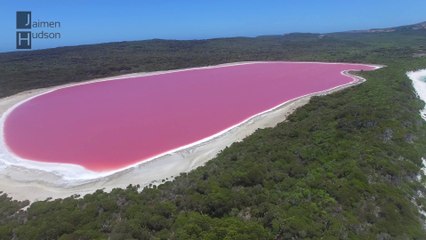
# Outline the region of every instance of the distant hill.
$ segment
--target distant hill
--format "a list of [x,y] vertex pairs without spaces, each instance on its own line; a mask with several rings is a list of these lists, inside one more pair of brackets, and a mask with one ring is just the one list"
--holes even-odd
[[[426,49],[417,39],[426,37],[426,31],[417,29],[426,29],[426,22],[408,26],[371,30],[323,34],[313,33],[291,33],[283,35],[268,35],[256,37],[244,37],[222,38],[199,40],[169,40],[157,39],[137,41],[130,41],[63,47],[41,50],[0,53],[0,98],[8,96],[26,90],[116,75],[132,73],[212,65],[229,62],[241,61],[278,60],[322,61],[380,63],[377,59],[382,59],[383,55],[398,57],[422,57]],[[369,34],[375,31],[382,34]],[[419,48],[413,47],[420,44]]]
[[381,33],[392,32],[396,32],[413,31],[426,30],[426,21],[420,23],[409,25],[401,26],[397,27],[385,28],[380,28],[365,30],[360,30],[350,31],[348,32],[357,33]]

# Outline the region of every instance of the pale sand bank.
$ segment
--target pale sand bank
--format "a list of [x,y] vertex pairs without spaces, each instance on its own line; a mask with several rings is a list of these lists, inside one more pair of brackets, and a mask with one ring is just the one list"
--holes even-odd
[[[422,70],[408,72],[407,75],[412,81],[413,86],[415,89],[416,93],[420,99],[426,102],[426,68]],[[424,109],[420,111],[422,118],[426,120],[426,105]]]
[[[422,69],[422,70],[407,72],[407,76],[411,79],[413,86],[418,97],[425,102],[426,102],[426,69]],[[417,178],[419,182],[425,181],[421,178],[426,175],[426,159],[422,157],[422,164],[421,173],[418,174]],[[413,204],[415,204],[418,208],[419,213],[422,215],[423,219],[426,219],[426,213],[423,209],[423,205],[418,205],[416,201],[415,202],[413,198]],[[426,104],[424,108],[424,109],[420,110],[420,115],[426,122]],[[424,197],[422,191],[417,191],[418,197]],[[426,220],[424,220],[423,224],[426,229]]]
[[[223,133],[208,140],[167,154],[109,175],[91,179],[81,179],[77,181],[69,181],[52,171],[45,171],[40,169],[28,168],[24,166],[5,164],[0,162],[0,191],[6,192],[15,199],[22,200],[27,199],[31,201],[44,200],[49,197],[56,198],[61,198],[77,194],[84,194],[93,192],[98,189],[110,190],[117,187],[124,188],[130,184],[138,184],[142,186],[161,183],[163,179],[171,179],[181,173],[190,171],[205,164],[209,160],[213,158],[222,150],[234,142],[240,141],[260,128],[273,127],[283,120],[297,108],[306,104],[312,96],[327,94],[361,83],[365,80],[351,75],[353,82],[325,91],[311,94],[295,99],[255,116]],[[0,116],[21,102],[44,93],[68,86],[76,85],[75,83],[49,88],[32,90],[17,94],[0,100]],[[185,70],[177,70],[132,74],[109,78],[98,79],[76,84],[86,84],[93,82],[112,80],[117,80],[130,77],[151,75]],[[210,67],[219,67],[254,63],[252,62],[242,62],[218,65]],[[341,73],[349,75],[345,72]]]

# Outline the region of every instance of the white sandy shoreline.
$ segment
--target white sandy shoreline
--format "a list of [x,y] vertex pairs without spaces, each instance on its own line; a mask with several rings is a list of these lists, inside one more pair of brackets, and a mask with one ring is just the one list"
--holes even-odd
[[[412,81],[413,86],[416,92],[416,93],[420,99],[426,102],[426,82],[421,80],[424,78],[426,79],[426,69],[422,69],[422,70],[407,72],[407,75]],[[424,109],[420,111],[420,113],[423,119],[426,120],[426,105]]]
[[[49,197],[60,198],[78,194],[83,194],[93,192],[97,189],[103,189],[107,191],[117,187],[125,187],[131,184],[138,184],[142,186],[161,183],[162,179],[170,179],[184,172],[188,172],[195,168],[203,165],[209,160],[215,157],[217,153],[233,143],[241,140],[259,128],[273,127],[297,108],[309,102],[310,96],[327,94],[359,83],[365,80],[348,74],[351,69],[341,73],[354,79],[352,82],[325,91],[308,94],[281,104],[273,108],[253,116],[221,132],[197,142],[167,152],[143,162],[118,171],[106,173],[96,173],[88,171],[78,165],[64,164],[38,163],[29,166],[26,160],[16,160],[1,161],[6,158],[10,158],[11,153],[6,153],[6,147],[3,141],[0,141],[0,190],[19,200],[27,199],[31,201],[43,200]],[[195,69],[199,68],[186,69],[145,73],[132,74],[109,78],[97,79],[81,83],[68,84],[60,86],[23,92],[0,100],[0,115],[3,120],[10,111],[21,103],[37,96],[65,87],[103,81],[124,79],[124,78],[144,76]],[[263,62],[239,62],[205,67],[200,68],[211,68]],[[0,123],[0,137],[3,138],[3,124]],[[338,63],[321,63],[325,64],[340,64]],[[368,65],[377,68],[381,66]]]
[[[407,76],[411,79],[415,92],[419,98],[425,102],[426,102],[426,69],[421,69],[421,70],[406,72]],[[422,157],[422,166],[421,171],[418,175],[417,177],[418,181],[425,181],[422,179],[426,174],[426,159]],[[426,221],[424,220],[426,217],[426,213],[423,209],[423,206],[418,204],[414,199],[412,201],[417,207],[420,214],[423,218],[423,225],[426,229]],[[420,111],[420,115],[426,122],[426,106],[421,110]],[[417,191],[418,197],[424,197],[422,191]]]

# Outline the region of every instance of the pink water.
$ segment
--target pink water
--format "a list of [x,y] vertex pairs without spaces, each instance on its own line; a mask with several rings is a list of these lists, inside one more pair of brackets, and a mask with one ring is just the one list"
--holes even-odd
[[100,172],[118,169],[134,164],[164,152],[201,140],[241,122],[254,115],[272,108],[288,100],[314,92],[326,90],[353,81],[351,78],[341,75],[341,71],[350,69],[359,70],[373,70],[372,66],[343,64],[281,63],[262,63],[175,72],[165,74],[94,83],[60,89],[34,98],[20,105],[9,114],[4,124],[5,141],[10,150],[18,156],[27,159],[43,162],[66,163],[77,164],[91,170]]

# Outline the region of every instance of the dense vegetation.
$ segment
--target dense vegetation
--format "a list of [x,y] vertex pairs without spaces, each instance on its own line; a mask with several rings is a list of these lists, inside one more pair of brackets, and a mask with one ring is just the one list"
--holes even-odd
[[388,66],[375,72],[359,73],[369,81],[358,86],[327,96],[313,98],[309,104],[299,109],[275,128],[259,130],[242,142],[233,144],[204,166],[164,184],[140,189],[135,185],[105,193],[101,190],[81,198],[74,197],[33,203],[26,211],[17,211],[29,203],[12,201],[4,195],[0,199],[0,239],[245,239],[426,239],[426,233],[417,206],[426,206],[424,182],[417,181],[421,165],[421,157],[426,155],[426,125],[417,113],[424,105],[416,97],[410,82],[405,75],[406,71],[426,67],[426,57],[413,57],[426,50],[426,31],[405,31],[389,33],[340,33],[324,35],[304,34],[195,41],[169,41],[157,40],[52,49],[40,51],[0,54],[0,96],[6,96],[23,90],[127,72],[159,70],[245,60],[310,60],[361,62],[383,64]]

